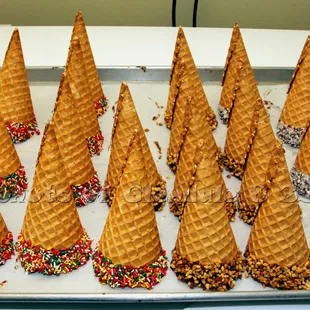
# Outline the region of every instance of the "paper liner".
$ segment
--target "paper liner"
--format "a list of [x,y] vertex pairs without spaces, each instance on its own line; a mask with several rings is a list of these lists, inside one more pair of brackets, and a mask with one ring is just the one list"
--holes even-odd
[[[309,259],[309,250],[301,219],[301,213],[297,199],[294,193],[286,163],[283,148],[277,140],[274,148],[269,167],[266,180],[267,190],[266,199],[261,206],[254,222],[247,246],[248,251],[247,255],[252,257],[246,261],[248,264],[247,269],[251,271],[250,274],[259,280],[264,284],[284,288],[295,288],[297,282],[285,282],[289,269],[295,271],[298,267],[307,266]],[[256,270],[258,265],[257,262],[264,263],[264,265]],[[293,279],[296,274],[292,274]]]
[[171,128],[173,122],[175,107],[180,103],[178,102],[184,100],[184,96],[190,96],[192,99],[192,103],[196,110],[200,111],[199,113],[203,116],[210,125],[212,129],[216,129],[217,125],[216,115],[210,106],[204,92],[202,84],[192,56],[184,33],[182,27],[179,27],[175,47],[170,76],[170,87],[167,108],[165,112],[165,121],[168,128]]
[[[233,106],[233,100],[234,102],[236,84],[238,79],[239,69],[238,67],[240,62],[242,63],[244,68],[247,72],[248,79],[254,82],[254,74],[250,64],[239,27],[240,26],[235,22],[233,29],[232,35],[224,69],[222,79],[222,85],[223,87],[220,100],[219,107],[219,114],[220,118],[224,124],[227,124],[230,112]],[[258,96],[258,90],[252,90],[255,91],[255,95]]]
[[20,167],[20,168],[8,176],[0,177],[0,199],[9,199],[13,197],[22,195],[23,192],[27,189],[28,185],[27,175],[25,171],[23,166]]
[[288,93],[286,101],[281,113],[279,122],[281,122],[278,126],[278,137],[286,143],[294,147],[299,147],[300,145],[302,132],[305,130],[307,123],[310,117],[310,92],[309,88],[310,82],[310,60],[309,45],[310,39],[308,37],[298,62],[289,85]]
[[22,232],[18,237],[18,241],[16,243],[16,250],[18,253],[18,257],[25,272],[30,273],[38,272],[44,275],[56,275],[65,274],[73,271],[86,264],[90,258],[92,253],[91,245],[92,241],[87,234],[85,230],[79,239],[73,244],[66,248],[57,249],[53,248],[47,249],[33,244],[32,242],[25,239]]
[[95,250],[93,257],[93,265],[95,276],[99,278],[99,282],[102,284],[107,284],[113,288],[121,287],[140,288],[152,289],[156,285],[161,282],[163,277],[166,275],[168,267],[168,261],[166,256],[166,252],[162,250],[155,261],[149,264],[136,268],[132,266],[128,266],[119,264],[115,264],[108,258],[103,255],[97,247]]
[[13,142],[14,143],[18,143],[23,142],[29,139],[35,134],[39,135],[40,133],[36,119],[33,120],[28,123],[26,123],[6,122],[6,126],[9,133]]
[[234,175],[239,178],[242,178],[244,172],[246,161],[255,132],[258,119],[258,110],[261,100],[257,88],[257,83],[254,78],[249,72],[249,69],[240,64],[239,69],[239,75],[236,86],[235,91],[231,114],[229,115],[228,128],[222,161],[225,167]]
[[[86,74],[90,90],[92,100],[95,104],[96,111],[98,116],[103,115],[107,108],[105,97],[103,92],[101,83],[96,66],[93,55],[87,32],[82,13],[81,10],[77,12],[75,20],[74,27],[72,34],[71,40],[74,40],[74,37],[78,37],[80,42],[82,53],[86,71]],[[96,103],[100,102],[99,106]]]
[[76,107],[80,114],[81,124],[83,128],[85,138],[87,139],[91,155],[96,154],[98,155],[102,149],[103,141],[103,137],[99,125],[96,112],[91,94],[90,85],[87,78],[87,71],[84,62],[80,43],[78,37],[73,37],[71,41],[65,70],[66,72],[71,91],[75,100]]
[[25,240],[30,242],[35,246],[39,246],[46,249],[56,248],[57,249],[67,248],[77,243],[83,234],[83,228],[74,202],[74,198],[72,193],[65,166],[60,152],[52,123],[47,123],[38,156],[33,184],[27,207],[22,229],[22,235]]
[[120,182],[117,188],[113,202],[106,221],[105,226],[98,244],[100,252],[114,263],[137,268],[156,261],[162,248],[161,244],[153,205],[149,200],[145,199],[145,195],[148,195],[148,189],[149,179],[142,151],[141,138],[137,129],[132,136],[130,149],[127,151],[129,155],[125,165],[123,174],[121,175]]
[[267,112],[262,102],[259,109],[259,118],[256,131],[246,164],[246,169],[242,180],[238,200],[238,209],[240,217],[245,223],[252,224],[259,208],[264,199],[261,194],[266,182],[266,174],[269,167],[271,156],[273,152],[275,141],[275,137]]
[[31,137],[35,133],[39,134],[35,120],[35,116],[32,103],[26,69],[24,61],[21,43],[18,29],[14,29],[4,60],[1,71],[0,86],[1,90],[0,95],[0,108],[2,117],[6,123],[11,124],[7,127],[12,130],[13,139],[17,142],[20,142]]
[[0,240],[0,266],[4,264],[8,259],[11,259],[14,254],[15,254],[14,249],[13,235],[12,232],[8,231],[7,234],[1,242]]
[[120,178],[123,172],[128,156],[128,151],[133,132],[137,130],[140,137],[140,142],[142,145],[143,160],[145,164],[148,175],[150,191],[151,195],[148,199],[152,200],[155,210],[162,210],[165,204],[166,192],[166,183],[159,173],[156,166],[149,147],[148,142],[137,113],[127,84],[122,83],[119,97],[114,118],[114,122],[112,131],[111,146],[111,150],[107,174],[104,187],[106,201],[110,207],[111,206],[114,195],[119,183]]
[[241,279],[244,268],[243,267],[243,261],[241,251],[238,250],[237,254],[230,263],[222,263],[202,264],[198,261],[194,262],[190,262],[186,257],[180,255],[175,248],[172,252],[172,259],[170,267],[176,274],[177,278],[181,281],[186,283],[190,288],[199,287],[204,290],[217,291],[227,291],[235,286],[235,280]]
[[82,207],[86,205],[91,202],[94,202],[98,196],[102,189],[96,170],[95,173],[91,179],[85,183],[83,184],[76,184],[72,185],[72,189],[74,196],[75,201],[75,205],[78,207]]
[[100,99],[94,102],[95,109],[98,117],[101,116],[107,111],[108,107],[108,99],[103,95]]

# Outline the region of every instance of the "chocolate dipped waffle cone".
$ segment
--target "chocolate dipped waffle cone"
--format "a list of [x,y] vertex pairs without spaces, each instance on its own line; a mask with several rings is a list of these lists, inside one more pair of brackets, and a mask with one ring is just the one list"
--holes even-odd
[[14,249],[13,236],[11,232],[9,231],[3,218],[1,212],[0,214],[0,266],[4,264],[7,260],[11,258],[14,253]]
[[220,171],[217,160],[218,153],[218,149],[211,131],[210,127],[207,125],[200,126],[200,130],[195,130],[196,135],[194,135],[192,130],[194,126],[198,125],[197,121],[193,124],[191,119],[191,123],[187,132],[183,145],[180,158],[173,190],[170,201],[170,211],[181,219],[184,209],[185,202],[195,174],[197,169],[198,162],[197,161],[197,146],[204,137],[204,144],[201,148],[205,159],[199,165],[201,170],[200,174],[202,175],[203,171],[207,174],[210,169],[218,179],[216,180],[219,190],[216,194],[225,201],[225,204],[229,218],[233,220],[235,212],[235,207],[232,201],[231,193],[228,192]]
[[72,40],[76,35],[79,39],[80,43],[83,57],[90,90],[91,94],[92,101],[95,105],[96,111],[98,116],[103,115],[107,108],[107,100],[103,92],[101,82],[97,70],[87,32],[82,13],[80,10],[76,15],[72,36]]
[[[226,124],[228,120],[235,97],[235,93],[236,85],[238,81],[239,68],[239,64],[241,61],[245,70],[246,70],[250,80],[254,81],[254,74],[252,68],[250,64],[246,50],[239,27],[238,23],[235,23],[234,26],[227,56],[224,68],[222,79],[222,85],[223,87],[220,100],[219,107],[219,114],[222,121]],[[257,97],[259,96],[258,89],[253,87],[253,91],[255,92]]]
[[1,114],[14,143],[22,142],[32,137],[35,133],[40,134],[36,120],[33,108],[27,75],[19,33],[17,27],[13,32],[5,57],[2,67],[0,77],[0,86],[1,90],[0,95],[0,106]]
[[266,174],[269,167],[271,157],[276,139],[267,113],[263,103],[261,103],[259,109],[259,118],[256,131],[247,160],[246,169],[242,181],[238,199],[238,209],[240,217],[243,221],[249,224],[253,223],[259,208],[263,201],[260,193],[265,185],[266,179]]
[[255,132],[258,119],[258,105],[261,100],[258,93],[256,92],[257,88],[256,81],[250,73],[249,75],[249,70],[240,63],[239,68],[239,72],[234,95],[233,107],[228,120],[228,128],[225,145],[224,152],[222,159],[223,164],[232,174],[241,179],[244,172],[246,161]]
[[266,192],[266,199],[262,204],[253,225],[245,254],[248,273],[256,280],[260,282],[265,286],[284,289],[304,289],[308,287],[307,282],[310,277],[309,250],[302,223],[301,214],[297,199],[294,193],[287,166],[283,149],[280,143],[276,141],[267,175]]
[[296,157],[295,162],[293,168],[291,172],[292,179],[295,190],[301,195],[310,198],[310,141],[310,133],[309,128],[310,122],[308,122],[306,130],[304,132],[301,145]]
[[[108,284],[113,287],[122,286],[152,288],[155,284],[159,283],[166,272],[167,264],[167,260],[163,256],[163,252],[158,231],[154,209],[152,203],[144,199],[144,191],[147,186],[149,181],[142,148],[140,135],[137,129],[131,135],[129,144],[128,155],[110,211],[95,253],[93,267],[94,265],[95,275],[99,277],[99,281],[104,284]],[[155,280],[150,280],[149,273],[158,272],[158,275],[154,275]],[[123,272],[121,277],[124,281],[118,282],[119,272]],[[115,268],[117,269],[110,273],[110,268]]]
[[189,95],[192,99],[192,105],[196,107],[209,123],[212,129],[217,128],[217,123],[216,116],[209,104],[206,96],[197,70],[193,59],[184,33],[182,27],[179,27],[172,64],[172,67],[170,77],[170,87],[167,108],[165,112],[165,121],[168,128],[171,128],[174,118],[174,112],[176,107],[179,103],[179,101],[188,100],[183,97]]
[[94,201],[101,189],[100,183],[89,154],[87,146],[81,126],[81,121],[80,114],[76,107],[75,101],[71,92],[66,73],[63,73],[60,83],[54,110],[53,119],[54,129],[58,145],[62,156],[63,162],[66,168],[69,182],[73,187],[76,206],[84,206],[88,203]]
[[66,273],[78,268],[86,263],[90,256],[91,252],[91,242],[83,228],[78,214],[76,209],[65,166],[63,162],[52,123],[47,123],[38,156],[32,189],[27,207],[22,229],[16,247],[22,265],[27,272],[39,272],[48,275]]
[[277,129],[277,135],[283,142],[295,147],[300,147],[302,136],[306,128],[307,123],[310,118],[310,48],[310,35],[306,42],[296,67],[289,85],[287,98],[285,104],[281,113]]
[[[243,269],[242,253],[238,250],[232,230],[230,226],[225,207],[225,197],[222,190],[222,177],[215,161],[208,153],[208,145],[202,142],[197,148],[196,155],[197,168],[184,206],[184,211],[172,259],[171,266],[179,279],[186,283],[192,288],[198,286],[206,290],[226,291],[234,286],[234,280],[241,278]],[[221,270],[221,272],[216,272],[216,269]]]
[[111,150],[107,174],[105,182],[105,192],[108,205],[111,205],[124,166],[126,162],[130,140],[134,130],[138,130],[138,134],[140,137],[142,148],[142,152],[144,156],[144,160],[148,175],[149,180],[149,184],[151,187],[151,199],[156,210],[161,210],[165,204],[166,192],[166,184],[165,182],[158,172],[154,161],[144,132],[137,113],[127,84],[122,83],[119,97],[114,118],[111,142]]
[[80,43],[78,37],[75,37],[71,40],[68,58],[67,60],[66,71],[71,91],[75,100],[77,109],[80,113],[81,121],[83,128],[84,135],[87,141],[90,154],[93,156],[95,154],[99,155],[103,147],[103,137],[99,125],[95,109],[92,100],[92,96],[87,77],[87,75]]

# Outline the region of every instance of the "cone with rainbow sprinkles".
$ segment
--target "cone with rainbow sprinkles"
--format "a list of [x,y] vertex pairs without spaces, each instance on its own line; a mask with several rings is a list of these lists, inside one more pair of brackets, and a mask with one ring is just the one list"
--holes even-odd
[[74,37],[71,41],[69,51],[66,67],[66,71],[71,91],[75,100],[77,110],[79,111],[84,134],[86,139],[91,156],[100,154],[103,148],[103,143],[104,139],[101,131],[99,125],[96,113],[96,111],[92,102],[92,96],[87,77],[87,74],[80,43],[78,37]]
[[1,212],[0,215],[0,266],[4,264],[7,260],[12,258],[12,255],[14,255],[14,247],[13,236],[11,231],[9,231],[3,218]]
[[[225,125],[228,121],[229,117],[232,108],[235,95],[235,90],[239,72],[239,63],[242,62],[243,66],[247,71],[252,80],[254,78],[254,74],[250,64],[246,50],[239,27],[238,23],[235,23],[234,26],[227,56],[223,74],[222,79],[222,84],[223,88],[222,91],[219,105],[218,110],[220,118]],[[252,88],[257,92],[259,90]]]
[[0,152],[0,199],[5,200],[9,199],[15,196],[19,196],[24,193],[28,186],[27,176],[16,151],[14,145],[5,125],[4,121],[0,114],[0,141],[2,146]]
[[291,175],[293,183],[295,189],[300,195],[305,197],[310,198],[310,129],[309,131],[310,122],[308,122],[306,129],[304,132],[300,149],[299,150],[293,167],[291,171]]
[[271,157],[276,139],[266,110],[262,102],[260,102],[259,113],[259,117],[256,131],[247,160],[246,169],[242,181],[238,199],[238,209],[240,217],[243,221],[249,224],[253,223],[263,199],[260,194],[265,185],[267,171],[269,167]]
[[25,141],[33,136],[35,133],[39,135],[40,133],[33,108],[27,75],[19,33],[17,27],[13,32],[5,57],[0,74],[0,106],[1,114],[4,120],[8,130],[14,143],[19,143]]
[[102,188],[96,171],[91,160],[81,126],[80,112],[76,108],[75,101],[71,92],[66,72],[64,72],[60,82],[59,88],[54,110],[53,119],[54,128],[57,141],[67,173],[69,182],[72,186],[76,206],[80,207],[84,206],[88,203],[94,201],[100,192]]
[[225,207],[225,198],[222,193],[221,185],[218,180],[221,175],[215,162],[208,154],[208,149],[202,150],[205,143],[202,139],[197,148],[196,155],[197,169],[187,197],[175,247],[172,253],[172,258],[171,267],[177,275],[178,279],[188,284],[189,288],[200,287],[205,290],[220,291],[225,291],[235,286],[235,280],[242,278],[243,266],[243,261],[241,252],[237,247],[236,242],[229,221]]
[[[179,27],[174,53],[170,78],[170,86],[167,107],[165,114],[165,121],[168,128],[171,128],[174,118],[174,112],[176,107],[183,102],[187,100],[187,96],[192,97],[192,105],[196,107],[197,110],[206,117],[206,120],[214,130],[217,126],[216,116],[209,104],[206,96],[194,61],[182,27]],[[182,110],[184,114],[186,109]]]
[[108,107],[108,101],[103,92],[102,87],[97,70],[87,32],[82,13],[80,10],[76,15],[73,32],[72,33],[72,40],[76,35],[79,39],[80,43],[83,57],[87,75],[92,101],[95,106],[97,116],[103,115],[106,111]]
[[151,289],[160,282],[167,272],[168,262],[161,244],[153,205],[146,199],[149,181],[141,143],[141,136],[136,129],[131,136],[129,145],[127,149],[128,157],[125,163],[107,220],[93,257],[93,265],[95,276],[99,277],[99,282],[103,284],[107,284],[114,288],[117,287],[128,287],[132,288],[139,287]]
[[58,275],[68,273],[87,263],[91,255],[91,245],[92,241],[83,228],[75,205],[73,196],[67,174],[57,142],[56,137],[52,123],[47,123],[38,156],[33,184],[31,193],[27,207],[21,232],[18,237],[16,248],[20,262],[26,272],[31,273],[37,272],[46,275]]
[[252,278],[266,286],[276,288],[294,290],[309,289],[308,281],[310,280],[310,253],[302,223],[301,212],[298,201],[294,193],[288,170],[282,145],[276,141],[266,178],[266,190],[265,199],[261,206],[254,222],[245,253],[247,272]]
[[149,181],[148,183],[151,187],[150,198],[154,206],[155,210],[162,210],[165,204],[166,192],[166,183],[158,171],[150,150],[147,139],[138,115],[129,89],[127,84],[123,82],[121,86],[115,114],[111,140],[111,150],[107,174],[104,189],[107,202],[110,207],[114,196],[128,156],[128,147],[133,133],[135,129],[138,129],[138,134],[140,137],[140,142],[142,147],[142,151]]
[[286,101],[280,116],[277,129],[277,135],[283,142],[293,147],[299,148],[300,146],[303,134],[306,129],[307,122],[310,120],[310,36],[308,36],[305,44],[290,82]]

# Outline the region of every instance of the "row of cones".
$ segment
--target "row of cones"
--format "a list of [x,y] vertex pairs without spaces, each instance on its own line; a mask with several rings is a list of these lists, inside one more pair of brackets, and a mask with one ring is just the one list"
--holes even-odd
[[[1,114],[14,143],[22,142],[32,137],[35,133],[39,134],[38,126],[33,108],[32,103],[28,79],[25,65],[20,37],[18,29],[15,29],[10,40],[2,67],[0,77],[0,104]],[[94,60],[82,14],[83,13],[77,12],[71,39],[71,46],[76,37],[79,37],[80,47],[80,54],[75,63],[71,64],[80,75],[79,65],[85,67],[84,77],[85,81],[80,81],[78,76],[72,76],[76,84],[76,90],[83,98],[76,98],[81,114],[90,112],[83,109],[85,101],[87,101],[86,107],[90,107],[90,102],[95,108],[93,114],[102,115],[105,111],[107,107],[107,100],[104,95]],[[85,121],[87,120],[84,127],[85,135],[87,138],[98,134],[99,128],[88,127],[93,123],[86,113]]]

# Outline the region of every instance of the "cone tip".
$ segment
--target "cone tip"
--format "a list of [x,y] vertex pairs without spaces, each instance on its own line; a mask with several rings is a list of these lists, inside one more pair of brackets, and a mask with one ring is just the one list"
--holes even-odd
[[239,25],[238,22],[234,22],[234,27],[235,29],[239,29]]

